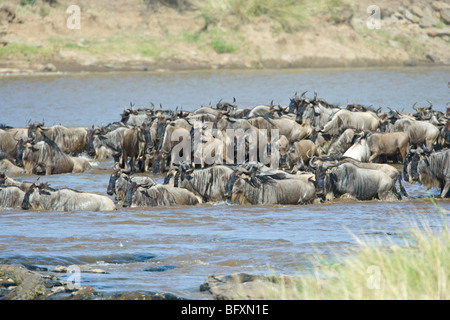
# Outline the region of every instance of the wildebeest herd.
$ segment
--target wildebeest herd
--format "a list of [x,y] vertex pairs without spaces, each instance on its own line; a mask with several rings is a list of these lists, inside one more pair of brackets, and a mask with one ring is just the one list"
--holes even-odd
[[[159,107],[136,108],[132,105],[124,110],[119,121],[110,124],[83,128],[71,128],[60,125],[46,126],[42,123],[29,121],[25,127],[17,128],[1,125],[0,134],[0,207],[58,211],[109,211],[121,207],[142,207],[190,205],[223,201],[236,204],[275,205],[294,205],[329,201],[341,197],[363,200],[374,199],[396,201],[409,197],[401,181],[423,184],[426,188],[439,188],[442,199],[450,197],[450,107],[444,112],[433,110],[433,104],[423,107],[413,106],[415,113],[405,113],[389,108],[388,112],[362,105],[350,104],[344,107],[332,104],[317,96],[309,97],[305,93],[291,97],[289,105],[259,105],[247,108],[238,108],[236,100],[200,107],[193,111],[166,109]],[[81,173],[91,169],[89,159],[101,161],[107,158],[115,159],[105,196],[64,188],[56,189],[43,182],[23,182],[10,177],[15,174],[49,175],[67,173]],[[156,183],[152,175],[164,176],[164,183]]]

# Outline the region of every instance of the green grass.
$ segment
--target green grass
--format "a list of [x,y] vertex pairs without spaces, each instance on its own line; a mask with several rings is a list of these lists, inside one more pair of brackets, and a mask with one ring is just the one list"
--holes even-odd
[[450,234],[447,223],[443,221],[444,228],[439,231],[433,230],[425,219],[420,219],[419,223],[411,222],[405,235],[403,244],[396,244],[392,242],[389,245],[358,239],[359,247],[347,257],[340,259],[338,263],[331,264],[319,254],[314,262],[313,276],[300,276],[295,280],[293,285],[279,285],[277,289],[267,291],[266,299],[278,299],[339,300],[343,299],[358,300],[450,300]]
[[5,46],[0,49],[0,57],[5,58],[12,57],[16,58],[21,57],[26,59],[30,59],[36,56],[40,56],[45,57],[50,55],[53,53],[52,49],[44,45],[33,45],[22,43],[12,42]]
[[227,42],[220,38],[216,39],[213,39],[211,42],[211,46],[216,52],[220,54],[225,53],[232,53],[236,51],[238,49],[237,48],[233,43]]

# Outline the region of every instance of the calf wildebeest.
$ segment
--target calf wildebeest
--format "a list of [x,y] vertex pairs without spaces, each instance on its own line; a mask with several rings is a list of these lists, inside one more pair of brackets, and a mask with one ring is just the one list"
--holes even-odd
[[326,167],[316,171],[316,188],[318,195],[325,197],[328,201],[346,194],[359,200],[370,200],[375,199],[386,200],[391,193],[395,195],[397,199],[401,199],[400,195],[394,187],[395,180],[382,171],[378,170],[360,168],[352,163],[344,163],[326,172]]
[[22,205],[22,209],[26,210],[30,209],[35,210],[62,211],[112,211],[116,209],[114,202],[106,196],[93,193],[83,192],[67,188],[57,189],[51,188],[45,183],[36,183],[38,184],[33,184],[25,194]]
[[295,166],[298,169],[302,169],[305,165],[309,165],[309,161],[313,156],[317,155],[317,149],[315,143],[310,140],[306,139],[305,140],[295,141],[291,146],[287,154],[287,164],[289,169],[293,169]]
[[151,143],[150,132],[145,124],[144,126],[128,128],[124,133],[121,147],[122,151],[122,159],[121,168],[128,169],[128,158],[130,158],[130,166],[131,172],[135,172],[136,160],[140,157],[144,156],[146,149],[147,145]]
[[233,172],[233,169],[224,165],[217,165],[202,169],[195,170],[185,163],[180,164],[174,180],[174,186],[184,188],[192,192],[201,197],[203,202],[215,202],[225,200],[224,196],[227,182],[230,176]]
[[278,141],[275,142],[275,146],[276,146],[279,152],[280,158],[280,168],[287,168],[287,156],[289,148],[289,144],[290,145],[288,140],[284,135],[280,135]]
[[24,198],[25,194],[26,193],[17,186],[9,185],[0,185],[0,208],[20,208]]
[[371,154],[368,160],[369,162],[373,162],[377,157],[382,156],[395,156],[400,155],[403,163],[407,153],[409,145],[409,138],[407,134],[403,132],[393,132],[389,133],[372,133],[367,136],[367,143]]
[[45,137],[55,142],[62,151],[67,154],[72,155],[78,155],[86,150],[86,138],[88,131],[86,128],[70,128],[60,125],[56,125],[48,127],[44,127],[44,125],[38,122],[34,122],[29,125],[28,130],[28,137],[33,138],[35,142],[42,141]]
[[43,174],[48,175],[66,173],[80,173],[92,168],[86,159],[78,157],[73,157],[69,156],[60,150],[56,143],[44,136],[44,140],[36,143],[32,142],[28,142],[24,145],[23,156],[22,158],[25,171],[30,174]]
[[144,186],[149,187],[157,183],[151,178],[146,176],[137,176],[131,175],[121,170],[113,170],[115,171],[111,174],[107,189],[107,195],[115,195],[115,199],[118,201],[124,201],[127,188],[130,183],[135,182],[140,185]]
[[187,189],[165,185],[158,184],[154,185],[149,188],[138,185],[136,182],[132,182],[128,187],[123,205],[123,207],[145,207],[164,206],[187,205],[196,205],[201,203],[201,198],[198,197],[193,193]]
[[250,174],[246,172],[234,172],[230,177],[227,183],[227,190],[225,195],[228,200],[234,203],[258,205],[295,204],[305,204],[310,203],[316,198],[314,182],[311,180],[313,176],[308,174],[304,175],[262,175]]
[[426,187],[427,190],[433,187],[440,189],[440,194],[442,198],[450,197],[450,149],[443,150],[438,152],[432,152],[431,150],[419,148],[415,150],[411,149],[404,163],[404,180],[411,182],[409,183],[418,182]]

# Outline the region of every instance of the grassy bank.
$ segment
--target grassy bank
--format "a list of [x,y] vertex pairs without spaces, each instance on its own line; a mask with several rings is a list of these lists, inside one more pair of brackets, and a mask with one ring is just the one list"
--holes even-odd
[[[418,64],[437,63],[450,63],[448,55],[449,37],[430,37],[427,32],[436,29],[447,30],[442,18],[430,29],[421,29],[417,23],[407,21],[398,1],[379,0],[385,14],[382,28],[378,30],[369,29],[366,24],[368,0],[353,2],[346,0],[125,0],[119,0],[106,4],[100,0],[85,1],[57,0],[5,0],[0,6],[0,70],[10,68],[35,70],[51,64],[55,65],[54,70],[62,71],[71,64],[81,70],[99,68],[123,70],[130,66],[143,70],[213,68],[261,68],[375,66],[402,65],[405,61],[416,60]],[[74,4],[79,5],[81,17],[80,29],[69,29],[66,23],[69,17],[67,7]]]
[[[331,265],[318,256],[314,269],[315,277],[298,277],[292,285],[280,286],[278,290],[268,292],[266,299],[280,299],[335,300],[345,299],[356,300],[434,300],[439,299],[447,301],[450,297],[450,234],[447,223],[443,221],[445,227],[437,231],[432,229],[426,219],[421,218],[418,222],[411,222],[405,235],[404,243],[400,245],[393,243],[389,246],[376,244],[358,239],[359,247],[348,257],[344,259],[339,263]],[[445,219],[446,212],[442,211],[442,218]]]

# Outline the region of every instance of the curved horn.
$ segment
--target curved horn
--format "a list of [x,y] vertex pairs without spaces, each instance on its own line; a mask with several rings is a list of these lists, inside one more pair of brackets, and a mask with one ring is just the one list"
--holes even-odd
[[417,111],[418,111],[416,106],[417,102],[413,104],[412,108]]
[[312,168],[316,169],[317,167],[318,166],[313,163],[313,162],[315,158],[314,154],[310,159],[309,164]]

